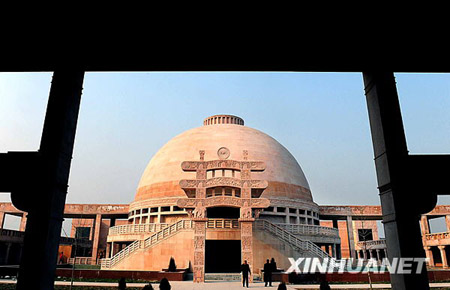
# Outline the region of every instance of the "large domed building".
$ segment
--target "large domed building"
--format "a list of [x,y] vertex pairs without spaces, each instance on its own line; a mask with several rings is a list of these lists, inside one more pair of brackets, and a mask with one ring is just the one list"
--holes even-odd
[[281,268],[289,267],[287,257],[311,256],[324,257],[329,256],[319,247],[324,244],[334,246],[340,242],[337,232],[332,229],[319,226],[319,207],[313,200],[307,180],[299,164],[289,151],[272,137],[258,130],[245,126],[243,119],[230,115],[216,115],[204,119],[203,126],[186,131],[173,138],[156,153],[147,166],[140,180],[135,197],[129,208],[128,224],[111,228],[108,243],[124,242],[128,245],[103,262],[103,268],[130,270],[161,270],[167,267],[171,257],[175,258],[178,268],[190,268],[194,274],[194,281],[204,281],[206,273],[239,272],[239,265],[246,259],[255,273],[259,273],[266,259],[274,257]]

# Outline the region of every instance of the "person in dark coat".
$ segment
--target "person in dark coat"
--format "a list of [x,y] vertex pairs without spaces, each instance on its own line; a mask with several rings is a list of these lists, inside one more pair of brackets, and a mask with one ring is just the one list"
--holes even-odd
[[281,282],[278,287],[277,289],[280,290],[287,290],[286,284],[283,282]]
[[272,285],[272,273],[273,269],[271,263],[270,264],[269,259],[267,259],[266,263],[264,265],[264,278],[265,286],[266,288],[269,284],[270,288]]
[[167,278],[163,278],[162,280],[161,278],[160,284],[159,286],[160,290],[170,290],[171,288],[171,286]]
[[277,265],[274,258],[271,259],[272,272],[277,272]]
[[121,290],[125,290],[126,288],[126,283],[125,278],[121,278],[118,283],[118,289]]
[[328,282],[326,281],[322,281],[320,284],[320,288],[318,289],[323,290],[331,290],[331,289]]
[[243,287],[247,286],[247,288],[249,287],[248,284],[249,275],[251,275],[251,273],[249,265],[247,262],[247,260],[244,260],[244,262],[241,266],[241,270],[243,277]]

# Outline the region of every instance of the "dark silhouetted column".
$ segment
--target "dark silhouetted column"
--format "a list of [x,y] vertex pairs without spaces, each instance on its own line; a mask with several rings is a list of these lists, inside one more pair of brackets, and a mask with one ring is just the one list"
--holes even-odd
[[84,76],[84,72],[79,70],[55,71],[53,75],[39,152],[27,154],[16,153],[17,157],[13,154],[8,153],[4,160],[13,159],[10,163],[12,167],[20,165],[17,161],[22,156],[30,156],[23,164],[29,163],[30,167],[21,166],[16,169],[19,174],[15,177],[21,180],[24,172],[33,172],[33,180],[25,184],[7,184],[11,189],[11,198],[13,203],[18,209],[28,212],[23,251],[18,277],[17,286],[18,290],[38,289],[43,290],[53,289],[59,242],[60,238],[72,156]]
[[[414,167],[411,159],[408,154],[399,102],[393,73],[375,72],[364,72],[363,74],[373,145],[379,192],[382,208],[383,220],[386,236],[388,258],[425,258],[419,223],[421,215],[431,210],[436,205],[436,198],[426,190],[429,185],[417,176],[413,175],[430,169]],[[391,274],[392,289],[429,289],[427,272],[424,266],[420,274],[416,274],[417,263],[413,267],[412,274]]]

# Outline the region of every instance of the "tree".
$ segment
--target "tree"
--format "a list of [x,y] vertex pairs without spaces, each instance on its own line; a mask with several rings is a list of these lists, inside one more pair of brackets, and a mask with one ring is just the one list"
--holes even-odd
[[175,272],[177,270],[174,258],[172,256],[170,259],[168,270],[170,272]]

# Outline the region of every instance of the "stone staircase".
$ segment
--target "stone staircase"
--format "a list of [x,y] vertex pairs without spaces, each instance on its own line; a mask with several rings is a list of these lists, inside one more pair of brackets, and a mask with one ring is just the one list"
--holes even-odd
[[327,258],[331,260],[331,256],[325,252],[319,247],[311,241],[301,239],[297,236],[293,234],[281,227],[266,220],[259,219],[255,221],[255,228],[258,230],[262,230],[268,232],[276,237],[281,240],[287,243],[293,247],[301,252],[305,252],[309,253],[311,257],[317,257],[323,259]]
[[[101,269],[110,269],[138,250],[151,247],[183,230],[193,228],[193,220],[182,219],[160,230],[144,240],[137,240],[126,247],[110,258],[100,259]],[[319,247],[312,242],[302,239],[279,226],[266,220],[255,220],[255,229],[265,231],[276,237],[276,238],[285,242],[296,249],[301,252],[309,253],[309,256],[314,257],[331,259],[331,257]],[[233,275],[226,273],[221,275],[215,274],[214,275],[218,280],[221,276],[224,279],[232,279],[229,277],[234,277],[234,273]]]
[[110,269],[130,255],[140,249],[151,247],[185,229],[189,229],[193,228],[193,220],[182,219],[160,230],[144,240],[137,240],[126,247],[110,258],[101,259],[100,263],[102,269]]

